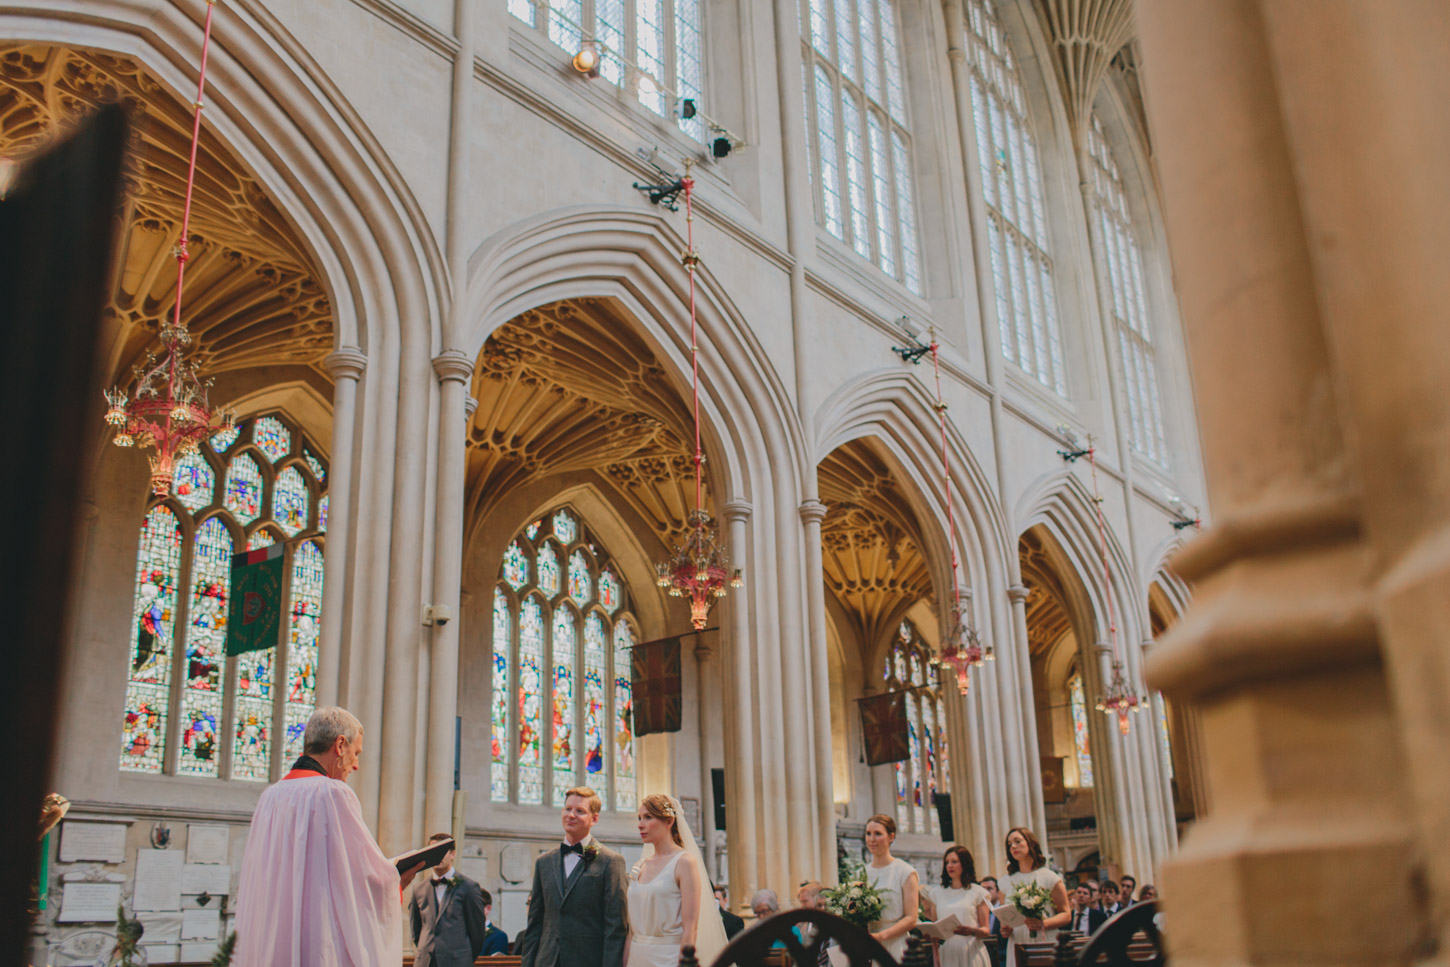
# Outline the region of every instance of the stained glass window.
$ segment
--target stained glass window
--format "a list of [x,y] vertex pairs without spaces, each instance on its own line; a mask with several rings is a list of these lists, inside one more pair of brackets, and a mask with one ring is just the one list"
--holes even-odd
[[542,520],[538,520],[529,525],[525,529],[524,533],[526,538],[531,541],[536,540],[542,524]]
[[276,478],[273,496],[273,518],[289,537],[296,535],[308,526],[309,492],[301,474],[295,465],[284,469]]
[[1171,743],[1167,702],[1161,693],[1155,693],[1154,697],[1156,701],[1158,716],[1158,730],[1162,759],[1168,776],[1171,780],[1175,774]]
[[200,450],[185,455],[177,463],[174,474],[172,492],[187,509],[194,512],[211,504],[214,498],[215,482],[215,474]]
[[319,531],[325,533],[327,530],[329,502],[329,497],[324,494],[319,503],[319,520],[318,527]]
[[985,0],[967,0],[967,43],[972,71],[970,85],[979,163],[987,208],[989,247],[1003,355],[1044,385],[1064,396],[1067,392],[1063,347],[1057,319],[1037,150],[1028,114],[1026,97],[1008,37]]
[[568,572],[569,595],[581,608],[587,606],[592,598],[591,575],[590,563],[582,551],[576,550],[570,558]]
[[167,736],[173,634],[181,567],[182,531],[175,514],[164,504],[150,510],[141,529],[129,659],[129,681],[126,695],[120,763],[123,770],[145,772],[161,772]]
[[892,764],[896,795],[896,818],[903,830],[919,833],[939,833],[939,822],[935,808],[935,793],[950,793],[948,745],[946,739],[944,710],[937,677],[930,652],[912,623],[906,620],[899,625],[884,663],[883,684],[887,692],[913,686],[920,687],[907,697],[909,758]]
[[609,775],[606,767],[607,741],[609,726],[605,680],[608,673],[607,663],[608,655],[603,622],[598,612],[592,612],[586,616],[584,624],[583,763],[587,782],[606,802],[608,798]]
[[620,586],[618,580],[608,568],[601,571],[599,579],[599,602],[608,614],[613,615],[620,605]]
[[516,591],[528,582],[528,561],[521,546],[515,541],[505,553],[503,566],[504,578]]
[[561,585],[560,578],[560,567],[555,545],[547,540],[539,551],[537,559],[537,585],[551,599],[559,593]]
[[293,552],[291,576],[291,609],[289,619],[289,637],[285,729],[284,760],[291,760],[302,753],[302,739],[307,720],[315,706],[315,694],[324,570],[321,550],[314,541],[306,541]]
[[521,803],[542,803],[543,777],[541,751],[541,738],[544,728],[541,716],[543,695],[542,680],[544,634],[542,608],[538,599],[530,595],[522,604],[519,621],[519,645],[518,780],[517,801]]
[[492,727],[491,740],[491,800],[497,802],[508,802],[510,782],[509,769],[510,756],[509,725],[509,671],[512,645],[511,634],[511,609],[508,599],[501,590],[495,590],[493,610],[493,658],[491,720]]
[[213,435],[210,442],[215,452],[224,453],[239,438],[241,431],[240,426],[234,426],[229,429],[220,431]]
[[214,517],[202,523],[195,536],[191,580],[192,590],[185,652],[181,715],[182,733],[177,770],[179,774],[212,777],[218,775],[223,701],[221,672],[224,659],[230,582],[230,556],[234,550],[231,536],[221,519]]
[[578,539],[578,525],[576,520],[568,511],[560,510],[553,515],[552,525],[555,536],[566,545],[573,543]]
[[817,207],[822,226],[888,275],[920,294],[921,287],[908,130],[900,56],[896,0],[798,0],[809,7],[808,28],[802,35],[802,51],[808,79],[805,88],[809,157],[814,160],[812,187],[818,189]]
[[261,473],[256,462],[247,453],[242,453],[232,459],[226,475],[224,506],[240,523],[249,524],[260,516],[263,484]]
[[291,434],[279,419],[271,417],[263,417],[255,421],[253,431],[253,441],[270,462],[275,463],[287,455],[291,449]]
[[[600,558],[609,558],[574,512],[562,508],[545,517],[556,539],[578,545],[563,563],[559,545],[549,538],[540,546],[534,583],[513,558],[530,532],[540,533],[541,521],[530,522],[505,553],[494,600],[491,723],[493,732],[490,799],[523,804],[560,804],[567,788],[585,784],[599,792],[607,808],[632,812],[637,801],[632,722],[629,649],[636,637],[625,607],[628,595],[620,576],[597,565],[584,546]],[[506,585],[520,592],[523,603],[515,605]],[[510,688],[516,689],[517,705],[509,705]],[[600,594],[599,607],[592,607],[595,586]]]
[[1099,257],[1104,266],[1112,296],[1111,305],[1124,390],[1127,398],[1131,446],[1137,452],[1160,465],[1166,465],[1167,455],[1162,411],[1156,376],[1156,360],[1150,329],[1142,259],[1123,181],[1100,119],[1094,113],[1089,134],[1089,154],[1092,160],[1094,196],[1099,228]]
[[564,801],[564,792],[575,783],[575,739],[576,727],[575,702],[575,617],[568,607],[560,607],[555,611],[552,630],[552,710],[551,731],[553,779],[553,803],[561,806]]
[[308,450],[304,448],[303,453],[304,459],[312,473],[315,480],[320,484],[325,483],[327,475],[326,471],[322,463]]
[[586,5],[580,0],[507,0],[508,11],[523,23],[546,34],[549,40],[573,55],[584,38],[590,38],[599,56],[598,76],[607,83],[622,88],[653,114],[672,117],[681,131],[703,143],[708,131],[701,117],[680,118],[679,100],[690,98],[699,102],[703,88],[700,0],[596,0]]
[[[272,487],[272,508],[265,507],[267,464],[289,452],[299,434],[279,417],[267,417],[212,436],[211,445],[178,461],[169,498],[148,511],[141,533],[120,765],[123,770],[197,777],[271,781],[280,762],[272,736],[284,734],[286,754],[296,753],[304,725],[313,708],[323,573],[321,544],[308,530],[309,505],[314,495],[298,466],[283,467]],[[285,550],[286,572],[281,606],[289,610],[288,629],[277,646],[232,658],[225,656],[232,553],[275,545],[285,535],[302,539]],[[216,481],[224,481],[220,511],[200,521],[195,517],[216,503]],[[172,648],[176,628],[185,628],[183,648]],[[286,690],[282,703],[275,699],[279,673]],[[320,494],[320,525],[325,523],[326,494]],[[170,707],[174,687],[178,705]]]
[[1078,788],[1091,788],[1094,784],[1092,762],[1090,750],[1087,707],[1084,692],[1083,677],[1077,673],[1070,680],[1068,684],[1074,740],[1075,760],[1078,768]]
[[615,691],[614,701],[615,717],[615,808],[622,811],[636,809],[636,779],[632,711],[631,649],[636,641],[632,627],[628,621],[622,620],[615,625],[613,640],[614,645]]

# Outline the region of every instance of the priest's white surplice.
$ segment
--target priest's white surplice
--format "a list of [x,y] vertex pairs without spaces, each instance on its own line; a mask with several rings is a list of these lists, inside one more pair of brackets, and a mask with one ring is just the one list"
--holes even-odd
[[345,783],[320,775],[284,779],[264,791],[254,814],[244,856],[238,892],[236,967],[375,967],[400,964],[402,955],[402,914],[399,872],[381,851],[364,822],[358,797]]

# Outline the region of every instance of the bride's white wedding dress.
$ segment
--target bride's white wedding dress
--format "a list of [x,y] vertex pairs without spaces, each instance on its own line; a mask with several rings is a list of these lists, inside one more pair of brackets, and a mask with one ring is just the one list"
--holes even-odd
[[677,967],[680,955],[682,932],[682,895],[675,878],[675,868],[686,851],[680,850],[646,881],[640,879],[642,864],[632,870],[627,895],[630,924],[630,946],[627,967]]

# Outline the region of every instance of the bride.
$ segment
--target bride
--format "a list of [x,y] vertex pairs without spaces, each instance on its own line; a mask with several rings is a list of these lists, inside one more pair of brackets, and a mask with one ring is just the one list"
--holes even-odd
[[682,946],[695,946],[700,963],[711,964],[726,944],[723,922],[717,912],[699,851],[677,800],[659,793],[644,797],[638,811],[638,829],[645,847],[643,857],[630,873],[627,898],[631,932],[626,949],[626,967],[677,967]]

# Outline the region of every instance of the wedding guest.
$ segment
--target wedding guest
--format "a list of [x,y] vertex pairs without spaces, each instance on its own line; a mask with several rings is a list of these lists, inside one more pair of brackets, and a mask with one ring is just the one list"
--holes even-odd
[[892,856],[889,850],[897,832],[895,819],[883,814],[875,814],[866,822],[865,842],[872,859],[866,868],[868,881],[883,894],[884,904],[880,921],[872,925],[872,934],[894,958],[900,960],[905,950],[908,932],[918,923],[919,887],[917,871],[904,861]]
[[713,889],[717,904],[719,908],[721,919],[726,931],[727,939],[732,939],[745,928],[743,919],[730,910],[728,904],[728,891],[725,886],[716,885]]
[[763,919],[779,913],[779,900],[774,891],[767,889],[761,889],[754,894],[751,899],[751,908],[756,918]]
[[[993,876],[986,876],[980,884],[987,892],[990,907],[997,907],[1002,905],[1005,901],[999,887],[997,878]],[[1001,931],[1001,925],[996,915],[989,912],[989,929],[992,937],[997,937]],[[989,947],[989,952],[995,963],[1000,963],[1004,945],[997,944]]]
[[482,946],[477,956],[509,955],[509,942],[507,933],[499,927],[491,922],[492,897],[490,891],[481,888],[485,915],[485,932]]
[[1050,892],[1049,914],[1043,918],[1028,918],[1025,925],[1014,929],[1003,927],[1001,932],[1008,940],[1005,963],[1014,965],[1016,944],[1030,941],[1054,941],[1058,929],[1069,925],[1071,918],[1066,888],[1060,875],[1048,867],[1039,842],[1031,831],[1021,826],[1010,829],[1006,839],[1008,857],[1005,895],[1008,903],[1017,889],[1030,883]]
[[925,889],[922,903],[931,919],[938,920],[951,916],[959,922],[954,935],[940,944],[938,967],[990,967],[990,958],[982,939],[990,935],[988,893],[976,880],[975,865],[970,851],[959,845],[948,848],[943,858],[940,888]]
[[1110,918],[1125,907],[1119,900],[1119,888],[1117,883],[1111,880],[1104,880],[1100,885],[1103,913]]
[[1145,884],[1141,889],[1138,902],[1149,902],[1157,899],[1156,887],[1151,884]]
[[1084,882],[1074,890],[1074,909],[1072,924],[1072,929],[1087,937],[1092,934],[1108,919],[1099,907],[1095,905],[1092,889]]
[[824,885],[817,881],[809,881],[802,884],[797,895],[798,907],[805,909],[825,910],[825,900],[821,895]]
[[1119,881],[1119,899],[1122,906],[1125,907],[1131,906],[1134,902],[1133,895],[1137,888],[1137,884],[1136,880],[1133,876],[1124,874]]
[[[457,850],[449,850],[429,875],[413,885],[408,905],[412,941],[416,951],[415,964],[419,967],[470,967],[484,943],[487,926],[487,901],[481,886],[477,882],[452,869]],[[449,833],[434,833],[429,840],[430,844],[452,839]]]

